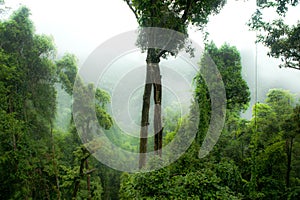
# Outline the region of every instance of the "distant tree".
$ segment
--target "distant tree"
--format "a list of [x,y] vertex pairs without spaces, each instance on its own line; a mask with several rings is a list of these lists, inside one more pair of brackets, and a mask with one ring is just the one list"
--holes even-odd
[[[288,91],[280,89],[272,89],[267,93],[266,103],[257,103],[253,109],[253,117],[249,124],[249,131],[251,134],[251,138],[249,148],[251,151],[251,177],[248,185],[250,198],[256,198],[267,199],[271,197],[273,199],[280,199],[287,198],[287,196],[291,195],[290,190],[298,187],[297,176],[292,166],[297,162],[296,153],[299,149],[299,145],[298,141],[299,133],[298,129],[299,123],[299,107],[294,105],[295,97]],[[291,176],[292,173],[294,177]]]
[[73,85],[74,85],[77,73],[77,61],[78,63],[76,56],[71,54],[65,54],[60,60],[56,61],[57,71],[58,76],[58,80],[61,84],[62,89],[63,89],[70,95],[74,94],[73,93]]
[[[36,34],[33,23],[30,19],[30,10],[25,7],[21,7],[7,19],[0,21],[0,183],[0,199],[66,199],[73,195],[85,199],[100,199],[102,191],[101,183],[98,174],[93,173],[95,161],[89,162],[90,153],[80,142],[74,124],[70,125],[71,133],[60,133],[54,126],[56,111],[56,87],[58,83],[71,96],[77,71],[77,58],[69,53],[56,62],[56,51],[52,37]],[[86,90],[95,90],[95,104],[86,107],[96,107],[96,113],[100,126],[107,128],[111,126],[112,120],[105,110],[105,104],[109,101],[109,97],[105,92],[90,86],[82,86],[81,104],[85,105]],[[84,125],[89,123],[87,119],[84,119]],[[86,176],[86,183],[82,178]]]
[[[216,65],[222,77],[221,77],[225,87],[227,103],[227,108],[231,110],[237,110],[238,112],[243,111],[247,109],[250,98],[250,92],[247,83],[244,79],[242,75],[242,68],[241,57],[239,52],[235,47],[228,44],[224,44],[219,48],[212,42],[205,46],[205,52],[203,56],[204,57],[209,55]],[[200,67],[203,67],[204,63],[200,63]]]
[[[187,28],[190,24],[195,25],[201,29],[207,24],[209,15],[218,13],[225,3],[225,0],[146,0],[124,0],[132,11],[136,18],[140,27],[158,27],[180,32],[183,34],[187,34]],[[147,142],[149,119],[150,98],[153,84],[155,109],[154,114],[154,151],[161,156],[162,142],[162,135],[163,133],[161,121],[161,104],[162,92],[161,79],[159,65],[160,59],[170,55],[174,55],[181,49],[185,47],[184,40],[178,41],[170,41],[168,46],[172,46],[173,52],[168,52],[170,50],[153,48],[143,46],[143,41],[139,41],[140,44],[143,50],[147,51],[147,59],[146,82],[144,90],[143,104],[141,122],[140,152],[139,167],[141,168],[145,166],[146,162]],[[143,34],[138,40],[143,40]],[[172,36],[167,38],[172,40]]]
[[285,140],[285,149],[287,157],[287,162],[286,181],[286,187],[289,188],[291,187],[291,176],[293,161],[293,156],[297,135],[299,138],[300,134],[300,106],[298,105],[293,109],[288,118],[285,119],[282,126],[284,132],[283,137]]
[[[300,70],[300,48],[299,50],[300,42],[300,25],[299,21],[295,24],[290,26],[285,22],[284,18],[288,12],[288,11],[291,6],[295,7],[298,6],[299,2],[298,0],[257,0],[257,8],[256,12],[252,16],[251,20],[249,23],[250,28],[258,32],[258,41],[270,49],[268,55],[277,58],[281,58],[282,63],[279,67],[286,67]],[[269,11],[270,9],[275,10],[278,18],[271,21],[264,16],[264,11],[268,9]]]
[[[227,109],[231,111],[228,113],[236,113],[239,115],[241,111],[245,110],[248,106],[250,99],[250,92],[248,86],[246,82],[242,76],[242,70],[241,59],[240,54],[236,48],[236,47],[225,44],[218,48],[216,46],[213,42],[205,46],[205,51],[200,63],[200,67],[203,68],[206,64],[205,59],[208,55],[214,61],[217,67],[220,72],[222,80],[224,83],[226,95],[227,103]],[[207,86],[205,81],[200,72],[199,72],[195,80],[196,84],[195,96],[201,111],[200,118],[199,128],[199,132],[197,136],[198,141],[201,145],[205,132],[206,134],[209,123],[211,111],[211,101]]]
[[295,105],[295,95],[291,94],[291,92],[287,90],[279,89],[270,89],[268,93],[267,94],[266,103],[271,106],[271,107],[276,114],[278,119],[278,124],[282,129],[282,125],[287,118],[291,118],[290,117],[293,112],[293,108]]
[[[91,156],[94,152],[93,151],[101,146],[101,143],[97,142],[93,134],[92,133],[93,123],[98,123],[102,128],[109,129],[112,125],[112,119],[106,111],[106,104],[111,100],[108,94],[98,88],[95,88],[93,84],[86,84],[77,76],[76,87],[77,91],[75,96],[73,96],[73,110],[72,115],[76,116],[76,125],[73,116],[70,124],[71,128],[73,151],[68,153],[74,154],[73,164],[69,162],[67,166],[63,165],[61,167],[63,170],[64,175],[62,180],[63,184],[62,186],[65,190],[64,197],[80,198],[89,199],[101,199],[102,188],[98,174],[95,174],[96,168],[92,168],[97,163],[91,161]],[[56,62],[57,68],[58,79],[62,87],[69,95],[73,95],[73,86],[75,83],[77,72],[77,59],[74,55],[66,54],[65,56]],[[96,120],[93,122],[93,109],[95,109],[96,116]],[[80,114],[81,109],[85,110],[85,115]],[[88,103],[85,102],[92,102],[94,104]],[[92,92],[95,96],[91,96]]]

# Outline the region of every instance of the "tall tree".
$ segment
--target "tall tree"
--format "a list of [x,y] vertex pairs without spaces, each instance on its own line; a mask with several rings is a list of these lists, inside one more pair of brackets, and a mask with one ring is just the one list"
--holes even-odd
[[[1,154],[5,155],[5,162],[1,162],[1,182],[6,182],[0,189],[1,198],[6,199],[51,198],[52,192],[56,184],[47,182],[54,176],[48,165],[51,165],[53,159],[52,154],[51,138],[56,107],[56,93],[54,85],[56,80],[56,67],[53,61],[55,50],[51,37],[35,34],[33,25],[29,17],[31,12],[26,7],[22,7],[12,14],[9,19],[0,22],[0,57],[1,69],[0,73],[1,97],[1,129]],[[48,185],[54,185],[49,188]]]
[[[180,32],[187,35],[187,29],[188,25],[195,25],[202,29],[207,24],[209,15],[218,13],[225,3],[225,0],[124,0],[135,15],[140,27],[158,27]],[[139,168],[145,167],[146,161],[147,143],[149,120],[150,99],[153,86],[154,94],[154,101],[155,105],[154,112],[154,152],[161,156],[162,152],[162,137],[163,131],[161,119],[161,103],[162,93],[161,78],[159,64],[161,58],[165,58],[169,55],[172,55],[184,46],[181,42],[178,43],[174,42],[174,51],[172,52],[165,49],[159,49],[154,47],[150,47],[143,49],[147,51],[147,56],[146,63],[147,61],[146,79],[144,91],[141,121],[140,142],[140,151]]]
[[288,91],[280,89],[272,89],[267,93],[266,103],[257,103],[253,110],[253,117],[248,125],[250,129],[251,137],[249,148],[251,152],[251,178],[249,182],[249,197],[255,199],[265,199],[269,198],[276,199],[280,199],[287,198],[291,189],[297,185],[297,181],[290,181],[293,180],[297,180],[296,176],[291,179],[291,174],[294,174],[294,169],[292,167],[295,162],[293,153],[299,148],[297,140],[297,134],[299,133],[297,130],[299,115],[298,106],[294,107],[294,103],[295,97]]
[[283,124],[283,131],[284,129],[283,139],[285,139],[285,149],[287,157],[287,161],[286,180],[286,187],[289,188],[291,187],[291,178],[293,155],[293,151],[295,147],[295,141],[297,136],[299,136],[300,132],[299,126],[300,124],[300,107],[298,104],[293,110],[288,118],[286,118]]
[[[246,109],[250,100],[250,92],[248,86],[246,82],[242,76],[242,70],[241,59],[240,54],[236,48],[227,44],[224,44],[219,48],[212,42],[205,46],[205,51],[200,63],[201,69],[206,65],[205,58],[209,55],[215,63],[222,77],[222,80],[224,83],[227,101],[227,108],[232,115],[238,115],[239,117],[240,112]],[[199,129],[197,137],[198,143],[201,144],[204,137],[207,131],[209,123],[211,111],[211,100],[206,83],[200,72],[196,76],[196,85],[195,96],[201,111],[200,118]],[[227,120],[228,120],[230,116],[227,116]]]
[[[98,123],[102,128],[109,129],[112,125],[112,120],[106,111],[106,105],[110,100],[109,94],[95,87],[91,84],[85,84],[79,77],[76,83],[77,95],[73,95],[73,84],[74,86],[77,73],[77,58],[71,54],[65,54],[60,60],[56,61],[58,79],[61,85],[62,89],[64,89],[66,93],[73,96],[73,103],[74,102],[72,115],[79,115],[81,116],[80,120],[76,120],[76,128],[75,125],[75,121],[72,116],[70,124],[71,130],[70,137],[72,145],[72,151],[68,152],[73,155],[73,160],[66,163],[69,165],[61,165],[65,174],[62,181],[62,188],[66,191],[62,197],[68,197],[72,196],[73,199],[81,198],[90,199],[101,199],[102,188],[100,184],[100,180],[97,173],[95,173],[96,169],[92,167],[96,165],[94,161],[91,157],[93,150],[98,148],[101,143],[97,143],[94,139],[92,132],[93,127],[93,123]],[[93,114],[92,109],[95,108],[97,120],[97,122],[93,121]],[[85,115],[81,115],[79,107],[84,107]],[[86,104],[88,98],[90,102],[94,102],[94,104]],[[95,94],[95,97],[91,95],[91,93]]]

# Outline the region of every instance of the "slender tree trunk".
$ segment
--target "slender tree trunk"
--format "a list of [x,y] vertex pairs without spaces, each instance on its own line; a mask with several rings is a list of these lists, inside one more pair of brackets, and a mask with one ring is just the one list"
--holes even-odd
[[[84,176],[84,169],[86,161],[89,157],[92,154],[88,153],[88,155],[87,155],[80,160],[80,164],[79,173],[77,177],[75,177],[74,182],[74,190],[72,195],[72,199],[76,199],[77,198],[77,194],[79,190],[80,182],[80,181]],[[87,153],[88,151],[84,148],[82,148],[83,153]]]
[[[13,104],[12,95],[11,93],[9,96],[8,102],[9,100],[8,105],[9,103],[8,113],[11,114],[14,112]],[[16,135],[15,130],[12,135],[13,149],[15,151],[17,150],[16,137]]]
[[147,63],[146,78],[144,90],[143,100],[142,113],[141,121],[140,142],[139,169],[143,168],[146,164],[147,142],[148,132],[149,120],[150,98],[151,98],[152,86],[153,84],[154,92],[154,101],[155,105],[154,110],[154,149],[155,155],[162,156],[162,136],[163,132],[161,116],[161,105],[162,93],[161,76],[159,66],[160,61],[156,54],[155,49],[149,47],[147,54]]
[[[88,195],[88,199],[91,200],[91,186],[90,188],[91,185],[90,174],[87,174],[87,185]],[[85,167],[88,172],[89,170],[89,163],[87,159],[85,162]]]
[[140,169],[145,166],[146,162],[147,144],[148,131],[149,121],[150,98],[151,97],[152,85],[152,75],[153,71],[152,67],[152,63],[147,63],[146,76],[146,78],[144,90],[143,101],[142,112],[141,121],[140,140],[140,146],[139,163],[139,167]]
[[292,139],[286,141],[287,155],[287,167],[286,182],[286,187],[289,188],[290,186],[290,178],[291,166],[292,154],[293,138],[290,138]]
[[162,155],[162,130],[161,109],[162,89],[161,80],[161,76],[158,62],[157,64],[153,64],[153,69],[154,73],[153,77],[154,95],[154,101],[155,105],[154,110],[154,135],[155,133],[154,142],[154,151],[155,155],[163,156]]
[[53,166],[55,173],[56,189],[55,189],[57,193],[57,199],[59,200],[61,199],[61,195],[59,181],[57,165],[57,163],[55,159],[56,159],[55,147],[53,133],[53,124],[51,119],[50,122],[50,130],[52,151],[53,156],[52,158]]
[[83,172],[85,159],[82,159],[80,163],[79,176],[75,178],[74,183],[74,190],[72,195],[72,199],[76,200],[75,199],[77,198],[77,194],[79,190],[80,182],[80,181],[83,176]]

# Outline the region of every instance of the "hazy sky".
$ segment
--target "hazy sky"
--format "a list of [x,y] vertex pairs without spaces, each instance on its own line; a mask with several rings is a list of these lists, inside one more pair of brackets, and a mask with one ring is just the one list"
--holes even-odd
[[[88,0],[84,1],[74,0],[6,0],[7,4],[16,5],[20,3],[29,7],[32,13],[32,18],[35,24],[38,33],[43,33],[53,35],[59,52],[71,52],[83,59],[100,44],[111,37],[126,31],[132,30],[137,28],[137,23],[134,16],[126,4],[123,0],[111,0],[107,1],[101,0]],[[227,5],[218,16],[212,17],[208,27],[211,37],[217,44],[221,44],[226,41],[234,45],[248,45],[250,37],[251,43],[254,38],[254,33],[248,32],[248,27],[244,25],[255,9],[255,1],[250,1],[244,2],[244,0],[234,1],[236,0],[229,0]],[[190,35],[192,39],[201,42],[201,33],[197,32],[191,31]]]
[[[137,24],[134,16],[123,0],[86,0],[86,1],[72,0],[6,0],[7,5],[17,5],[21,2],[23,5],[27,5],[31,10],[32,14],[31,18],[34,22],[37,32],[53,36],[60,56],[65,52],[74,53],[80,60],[81,64],[93,50],[103,42],[110,38],[123,32],[132,30],[137,28]],[[219,15],[211,17],[207,28],[210,33],[210,37],[218,46],[226,42],[237,47],[241,51],[243,66],[243,74],[246,78],[252,92],[252,99],[255,90],[254,86],[255,47],[255,33],[248,30],[246,23],[255,9],[255,0],[228,0],[228,2]],[[258,89],[263,88],[282,87],[285,89],[289,89],[294,93],[300,94],[300,71],[289,69],[278,69],[278,60],[266,56],[267,49],[259,45],[258,50]],[[287,17],[288,21],[294,23],[300,19],[300,6],[292,10]],[[201,32],[190,31],[190,37],[201,44]],[[266,17],[272,18],[271,14]]]

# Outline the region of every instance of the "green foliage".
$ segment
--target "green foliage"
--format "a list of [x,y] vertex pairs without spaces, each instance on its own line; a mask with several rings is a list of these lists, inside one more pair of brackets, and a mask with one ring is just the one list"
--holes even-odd
[[[258,31],[258,42],[260,42],[270,49],[268,55],[277,58],[281,58],[283,64],[280,65],[280,67],[287,67],[296,69],[300,70],[299,63],[300,59],[299,54],[299,50],[300,40],[299,36],[300,30],[300,25],[298,21],[295,25],[289,25],[283,20],[286,14],[291,6],[297,7],[299,2],[300,1],[296,0],[291,1],[287,0],[273,1],[275,0],[267,0],[263,1],[258,1],[258,7],[255,13],[253,14],[249,25],[252,30]],[[274,12],[276,11],[278,18],[270,22],[267,21],[267,19],[264,19],[264,10],[271,9],[269,8],[273,8]]]
[[[162,1],[140,0],[132,0],[132,4],[131,4],[138,19],[139,24],[143,27],[161,27],[176,30],[181,32],[185,32],[185,26],[189,23],[196,25],[200,27],[207,23],[209,15],[218,13],[220,9],[221,9],[225,2],[221,0],[207,1],[187,1],[177,0],[173,1],[167,0]],[[129,3],[129,1],[125,0],[126,1]]]
[[172,141],[175,135],[179,130],[182,125],[183,121],[184,120],[180,117],[180,113],[177,108],[178,105],[176,104],[168,106],[165,110],[164,117],[164,129],[165,135],[163,143],[165,143],[162,145],[167,145],[168,143]]
[[292,112],[295,101],[295,95],[292,95],[289,91],[281,89],[270,89],[267,95],[266,101],[267,105],[268,103],[276,113],[278,117],[280,117],[282,118],[278,120],[281,121],[283,121],[283,117],[284,118],[291,114]]
[[[110,99],[107,93],[97,88],[94,88],[94,84],[86,84],[79,80],[76,83],[77,94],[74,98],[74,103],[73,107],[74,115],[80,115],[81,113],[80,119],[76,121],[76,126],[84,131],[79,132],[82,134],[82,138],[84,138],[84,142],[91,141],[91,135],[88,135],[91,133],[90,128],[90,124],[93,123],[93,109],[95,109],[97,119],[97,123],[103,128],[108,129],[112,126],[113,122],[111,117],[109,115],[105,110],[105,106],[110,100]],[[91,102],[93,103],[86,103]],[[92,95],[95,94],[95,96]]]
[[[69,95],[73,94],[73,86],[77,71],[77,58],[69,53],[55,62],[55,46],[51,37],[35,34],[33,24],[29,19],[30,11],[23,6],[8,19],[0,22],[0,190],[0,199],[118,199],[117,190],[121,199],[299,199],[300,193],[300,106],[295,104],[295,96],[286,90],[276,89],[270,90],[264,103],[258,103],[254,106],[252,119],[248,121],[240,118],[240,112],[247,107],[249,100],[249,90],[241,75],[240,55],[236,49],[226,44],[218,49],[213,43],[206,45],[206,53],[212,57],[221,73],[228,98],[226,124],[218,143],[206,158],[198,159],[198,151],[210,121],[210,96],[204,80],[199,74],[195,80],[196,87],[195,96],[198,104],[192,105],[190,115],[180,118],[176,110],[171,105],[166,113],[165,126],[166,137],[164,143],[168,143],[181,131],[185,133],[198,129],[197,137],[185,154],[169,166],[153,172],[131,174],[118,172],[99,163],[82,144],[76,128],[89,127],[90,115],[83,117],[76,127],[72,119],[67,129],[56,129],[54,125],[56,114],[56,89],[59,84]],[[201,8],[211,7],[203,16],[188,16],[186,23],[205,24],[206,14],[216,13],[220,7],[220,1],[179,1],[156,1],[150,5],[150,1],[133,1],[134,6],[141,8],[137,14],[143,18],[142,24],[151,22],[146,16],[153,11],[164,15],[161,19],[153,17],[152,21],[163,27],[185,30],[186,24],[177,25],[177,21],[185,13],[176,14],[177,11],[185,10],[188,2],[194,5],[190,7],[190,14]],[[112,127],[113,121],[106,111],[106,106],[110,99],[108,94],[92,85],[79,81],[80,98],[74,99],[88,111],[95,107],[98,125],[106,129],[110,129],[108,137],[120,147],[135,152],[137,141],[123,135],[119,129]],[[287,11],[286,1],[263,1],[261,7],[281,6],[277,11],[281,15]],[[201,109],[200,122],[199,127],[192,127],[197,119],[195,105]],[[85,129],[83,138],[87,141],[91,135]],[[71,112],[70,108],[66,104],[57,106]],[[155,159],[150,162],[149,167],[154,163],[159,163],[161,159]],[[91,105],[87,105],[87,98],[95,99]],[[186,134],[182,134],[178,141],[185,141]],[[91,143],[96,147],[102,144],[95,141]],[[173,8],[176,12],[167,12]],[[298,1],[290,2],[296,5]]]
[[251,162],[252,167],[250,184],[252,189],[249,195],[253,198],[268,199],[266,198],[279,199],[287,198],[290,188],[296,186],[297,182],[291,181],[291,177],[293,173],[293,169],[291,167],[295,161],[292,149],[299,147],[295,139],[296,136],[294,131],[297,122],[293,120],[294,113],[293,108],[294,96],[287,91],[279,89],[272,89],[267,95],[266,104],[256,104],[253,110],[254,116],[249,125],[253,131],[251,138],[251,146],[252,151]]
[[72,97],[62,89],[60,85],[58,85],[56,86],[57,94],[57,110],[58,112],[56,113],[54,125],[55,129],[57,129],[63,132],[68,132],[71,119],[71,111]]
[[[56,87],[59,83],[65,91],[71,95],[77,71],[77,58],[73,55],[67,54],[59,60],[55,62],[55,46],[51,37],[35,34],[33,23],[29,20],[30,12],[27,7],[22,7],[13,13],[9,19],[0,22],[0,140],[0,182],[0,199],[68,199],[73,196],[77,199],[100,199],[103,192],[100,176],[93,167],[97,162],[90,158],[90,154],[80,143],[74,124],[71,123],[67,134],[53,128],[56,114]],[[95,103],[97,116],[101,126],[108,128],[112,125],[112,120],[105,110],[105,106],[110,100],[109,96],[103,91],[97,89]],[[87,89],[96,90],[93,86],[82,87],[83,91]]]
[[[236,48],[227,44],[222,45],[220,48],[217,48],[213,42],[207,44],[205,48],[205,53],[199,67],[204,67],[201,65],[205,65],[204,59],[207,55],[211,58],[217,67],[222,77],[221,77],[225,87],[227,103],[227,108],[232,110],[235,109],[239,111],[247,109],[250,98],[250,94],[249,89],[246,82],[242,76],[242,70],[241,59],[240,54]],[[200,86],[200,84],[204,84],[203,80],[200,81],[198,76],[199,85],[198,83],[197,86]],[[199,96],[200,92],[196,90],[196,96]]]
[[120,199],[241,199],[233,195],[233,193],[228,187],[224,187],[220,186],[221,179],[216,176],[212,170],[208,169],[203,169],[195,172],[191,172],[186,174],[172,174],[168,169],[164,168],[154,172],[144,173],[128,174],[124,173],[121,178]]
[[35,34],[33,25],[29,18],[30,13],[27,8],[21,7],[7,20],[0,23],[0,38],[1,43],[0,56],[1,69],[0,70],[0,96],[1,106],[0,111],[2,120],[0,125],[1,149],[1,182],[6,184],[1,185],[0,190],[0,199],[26,199],[30,198],[39,199],[45,197],[49,199],[55,194],[53,187],[56,183],[50,181],[55,175],[51,163],[53,160],[53,155],[51,151],[51,146],[52,122],[54,118],[56,109],[56,92],[54,87],[56,67],[52,61],[52,57],[54,53],[54,46],[50,37]]
[[[201,59],[200,66],[202,70],[206,65],[211,66],[210,62],[208,58],[210,58],[213,60],[219,71],[223,82],[224,82],[225,89],[227,102],[227,108],[233,113],[238,113],[246,109],[250,100],[250,94],[249,89],[246,82],[242,77],[241,70],[242,68],[240,55],[236,48],[225,44],[221,47],[217,48],[215,44],[212,42],[206,45],[205,49],[205,53]],[[210,121],[211,109],[211,98],[206,84],[204,79],[201,74],[204,72],[199,73],[195,79],[196,88],[195,91],[195,98],[198,103],[200,112],[200,117],[199,128],[197,138],[197,142],[201,144],[205,136]],[[213,91],[215,89],[210,89]],[[227,120],[229,118],[227,115]]]
[[69,54],[65,54],[60,60],[56,62],[58,73],[59,79],[62,84],[62,88],[70,95],[72,95],[73,87],[77,73],[77,60],[75,56],[76,55]]
[[[181,0],[133,0],[124,0],[134,14],[138,22],[140,27],[156,27],[168,29],[180,32],[187,36],[187,29],[190,24],[197,26],[199,29],[203,29],[208,22],[208,17],[219,12],[226,2],[225,0],[189,0],[185,1]],[[187,51],[192,53],[192,49],[187,45],[185,44],[185,37],[175,39],[175,37],[169,37],[169,35],[165,36],[160,32],[159,36],[163,36],[163,39],[159,41],[168,40],[168,49],[149,49],[147,59],[152,62],[157,63],[161,57],[165,58],[168,54],[175,55],[181,48],[186,48]],[[140,33],[138,44],[142,47],[143,50],[148,50],[142,45],[152,43],[144,33]],[[159,40],[158,35],[155,40]]]
[[[186,133],[190,131],[198,131],[196,139],[186,153],[179,158],[176,162],[165,168],[153,172],[129,174],[124,173],[121,178],[120,195],[120,199],[224,199],[242,199],[242,194],[247,181],[242,178],[242,170],[230,157],[234,157],[236,150],[232,145],[232,134],[237,138],[242,135],[243,130],[234,134],[230,133],[241,127],[240,126],[246,123],[239,118],[239,112],[247,106],[249,99],[249,90],[247,85],[241,76],[241,67],[239,54],[235,48],[225,45],[219,49],[212,43],[205,49],[216,59],[218,68],[224,77],[226,91],[231,98],[228,103],[228,110],[227,123],[229,124],[220,139],[219,143],[210,154],[208,158],[200,159],[198,157],[199,148],[206,133],[209,124],[211,108],[210,105],[210,96],[205,81],[199,74],[195,80],[196,88],[195,97],[198,104],[193,104],[189,117],[178,119],[177,113],[171,107],[167,110],[165,124],[166,132],[165,143],[171,141],[180,130]],[[194,130],[195,122],[189,123],[187,122],[194,118],[199,120],[199,126]],[[199,106],[200,110],[200,117],[194,115],[195,106]],[[239,158],[243,163],[244,157]],[[201,64],[205,64],[203,60]],[[237,140],[236,143],[240,144]]]

